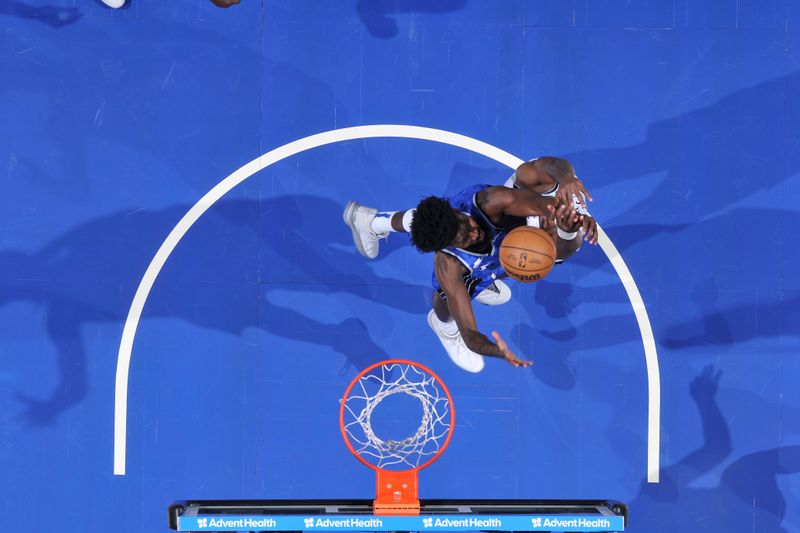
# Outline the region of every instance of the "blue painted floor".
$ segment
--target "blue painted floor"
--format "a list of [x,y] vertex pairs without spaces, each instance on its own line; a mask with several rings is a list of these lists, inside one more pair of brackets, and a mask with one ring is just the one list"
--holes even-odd
[[[204,0],[130,0],[128,8],[112,12],[93,0],[0,0],[0,421],[0,509],[4,531],[168,532],[165,509],[176,498],[370,498],[374,493],[374,475],[350,456],[338,433],[338,399],[358,370],[388,357],[408,357],[432,367],[450,387],[459,416],[448,452],[420,476],[422,498],[611,498],[629,503],[633,532],[800,532],[800,254],[796,245],[800,186],[800,3],[790,0],[526,0],[367,1],[249,0],[223,11]],[[407,124],[442,129],[478,139],[521,158],[556,154],[570,159],[595,200],[590,208],[627,263],[648,310],[657,348],[661,381],[660,484],[647,484],[647,374],[640,330],[621,282],[602,250],[589,246],[534,285],[511,284],[515,295],[505,307],[476,309],[481,330],[498,329],[517,353],[536,362],[524,371],[491,359],[481,374],[469,375],[452,365],[427,324],[432,257],[418,254],[400,234],[383,241],[381,256],[371,263],[357,254],[340,213],[349,198],[384,210],[412,207],[422,196],[450,194],[472,183],[502,183],[511,172],[498,162],[461,148],[415,139],[369,139],[330,144],[288,157],[245,180],[200,217],[169,257],[147,300],[133,346],[129,377],[126,476],[113,475],[115,374],[123,327],[137,287],[157,249],[188,210],[225,177],[266,152],[311,134],[366,124]]]

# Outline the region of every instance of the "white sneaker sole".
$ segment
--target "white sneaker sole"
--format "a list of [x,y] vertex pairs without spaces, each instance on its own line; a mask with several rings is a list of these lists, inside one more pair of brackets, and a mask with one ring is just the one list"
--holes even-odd
[[429,325],[439,340],[448,356],[454,364],[463,370],[472,373],[480,373],[483,369],[485,365],[484,358],[476,353],[477,359],[473,360],[471,365],[467,366],[461,361],[453,357],[447,348],[436,323],[438,320],[435,315],[435,311],[431,310],[428,314],[427,319]]
[[512,294],[510,287],[500,280],[495,280],[494,284],[498,288],[498,292],[495,292],[490,289],[485,289],[475,297],[475,301],[488,306],[504,305],[510,301]]
[[352,234],[354,243],[357,250],[361,255],[370,259],[374,259],[378,255],[372,256],[368,255],[361,242],[360,233],[355,226],[355,218],[356,212],[360,205],[353,201],[349,201],[343,213],[343,221],[350,227]]

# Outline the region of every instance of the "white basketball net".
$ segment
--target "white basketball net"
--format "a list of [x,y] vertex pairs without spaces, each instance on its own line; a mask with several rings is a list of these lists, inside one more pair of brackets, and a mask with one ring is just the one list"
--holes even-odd
[[[450,405],[447,396],[440,388],[432,375],[412,365],[397,363],[391,363],[375,368],[373,372],[361,377],[345,400],[344,428],[352,446],[362,458],[380,468],[392,470],[402,470],[414,468],[440,451],[446,440],[451,427]],[[415,433],[402,440],[382,440],[372,431],[371,418],[376,407],[386,398],[397,393],[403,393],[418,399],[422,408],[422,419]]]

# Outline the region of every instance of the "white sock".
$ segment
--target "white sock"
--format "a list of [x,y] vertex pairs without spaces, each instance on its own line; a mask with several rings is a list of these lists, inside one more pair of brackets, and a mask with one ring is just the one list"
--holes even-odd
[[375,216],[371,223],[371,228],[374,233],[379,234],[385,234],[394,231],[391,226],[391,222],[393,215],[397,212],[378,212]]
[[436,315],[437,324],[440,331],[444,334],[448,336],[454,336],[459,333],[457,323],[453,320],[446,322],[441,321]]
[[[384,234],[397,231],[392,228],[391,220],[397,212],[378,212],[375,216],[371,224],[371,230],[377,234]],[[404,231],[410,233],[411,229],[411,224],[414,215],[415,209],[409,209],[404,212],[402,219],[402,224]]]
[[405,211],[402,220],[402,225],[405,231],[411,233],[411,224],[415,213],[415,209],[410,209]]

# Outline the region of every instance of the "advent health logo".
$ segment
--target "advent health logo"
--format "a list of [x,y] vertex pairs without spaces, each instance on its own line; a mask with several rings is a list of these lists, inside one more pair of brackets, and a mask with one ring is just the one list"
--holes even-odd
[[597,531],[611,529],[611,521],[606,518],[572,517],[568,518],[546,517],[543,519],[533,519],[541,521],[539,525],[534,524],[534,527],[542,527],[546,529],[551,529],[563,530],[566,528],[574,528],[582,530]]
[[377,530],[384,527],[383,521],[377,517],[353,517],[331,518],[327,517],[323,518],[318,517],[316,518],[304,518],[305,527],[309,529],[315,528],[320,529],[362,529]]
[[423,526],[427,528],[434,528],[442,530],[450,529],[457,530],[492,528],[498,528],[502,527],[502,519],[495,517],[483,517],[475,516],[463,518],[449,517],[437,517],[423,518]]
[[247,517],[225,518],[213,518],[197,518],[197,525],[198,529],[212,529],[232,531],[275,528],[278,526],[277,521],[273,518]]

